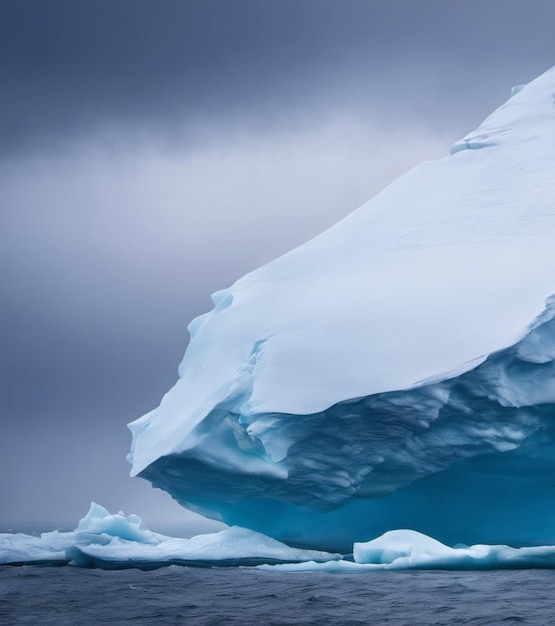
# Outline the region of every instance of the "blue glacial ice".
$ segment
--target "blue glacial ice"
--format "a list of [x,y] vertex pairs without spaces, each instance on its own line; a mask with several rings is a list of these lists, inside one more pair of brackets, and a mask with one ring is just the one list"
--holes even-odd
[[194,566],[226,566],[268,564],[284,562],[320,561],[337,559],[341,555],[292,548],[273,539],[244,528],[232,527],[216,533],[200,535],[188,539],[170,537],[148,530],[138,515],[110,514],[104,507],[92,502],[89,512],[79,523],[76,529],[70,532],[52,531],[36,536],[19,533],[0,534],[0,565],[40,564],[45,565],[71,565],[80,567],[110,569],[136,568],[151,569],[172,564]]
[[329,230],[214,295],[214,309],[190,323],[191,340],[181,366],[178,384],[166,394],[158,408],[132,423],[131,471],[163,489],[184,506],[230,524],[247,527],[299,547],[349,552],[354,542],[367,541],[394,529],[409,528],[448,544],[508,544],[516,547],[555,544],[555,193],[555,72],[554,68],[518,90],[475,131],[456,143],[447,158],[419,165]]
[[515,548],[505,545],[479,545],[450,547],[416,531],[408,530],[394,530],[368,542],[354,544],[353,558],[320,562],[290,563],[271,565],[263,564],[259,568],[285,572],[309,572],[322,571],[332,573],[360,573],[384,570],[412,570],[416,569],[439,570],[469,570],[555,568],[555,546],[544,546]]

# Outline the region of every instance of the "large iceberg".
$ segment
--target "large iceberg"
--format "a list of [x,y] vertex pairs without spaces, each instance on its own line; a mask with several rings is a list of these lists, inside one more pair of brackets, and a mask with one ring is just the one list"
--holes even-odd
[[447,158],[417,166],[329,230],[213,295],[215,309],[190,323],[191,340],[180,369],[180,378],[155,410],[132,423],[131,471],[170,493],[182,505],[223,521],[260,531],[292,545],[347,552],[355,541],[370,539],[394,528],[412,528],[448,544],[505,543],[517,546],[555,543],[555,67],[519,90],[474,131],[455,144]]

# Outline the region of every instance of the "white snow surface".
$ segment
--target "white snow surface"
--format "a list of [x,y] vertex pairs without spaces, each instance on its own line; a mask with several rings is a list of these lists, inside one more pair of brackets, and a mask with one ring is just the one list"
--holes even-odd
[[[193,430],[218,404],[236,399],[236,411],[245,416],[272,413],[303,415],[319,412],[341,401],[387,391],[411,389],[426,381],[447,379],[473,368],[493,352],[512,345],[522,338],[545,308],[546,299],[555,292],[555,68],[520,89],[475,130],[453,146],[450,157],[417,166],[336,225],[300,247],[238,280],[232,287],[214,294],[215,309],[190,323],[191,340],[180,369],[180,379],[155,410],[133,423],[132,475],[138,473],[161,456],[188,450],[196,445]],[[251,471],[272,471],[270,464],[262,463]]]

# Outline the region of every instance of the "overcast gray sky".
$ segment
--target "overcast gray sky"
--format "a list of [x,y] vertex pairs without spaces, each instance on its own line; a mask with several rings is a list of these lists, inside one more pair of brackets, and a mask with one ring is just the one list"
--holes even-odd
[[419,161],[445,156],[452,142],[472,129],[509,96],[511,85],[525,83],[555,64],[555,4],[549,1],[466,0],[161,0],[0,0],[0,271],[2,347],[1,351],[0,528],[18,521],[77,521],[93,498],[108,507],[137,513],[153,524],[188,518],[170,499],[140,479],[129,479],[125,458],[130,440],[125,424],[154,407],[176,379],[177,367],[188,341],[186,323],[211,307],[209,294],[331,225]]

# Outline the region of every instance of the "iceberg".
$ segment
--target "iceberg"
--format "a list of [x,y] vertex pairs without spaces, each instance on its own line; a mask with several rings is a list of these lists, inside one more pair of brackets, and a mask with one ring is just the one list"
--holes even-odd
[[89,511],[73,532],[52,531],[36,536],[19,533],[0,534],[0,565],[70,565],[89,568],[114,569],[138,568],[147,570],[169,565],[204,566],[233,566],[331,560],[338,559],[341,555],[292,548],[273,539],[244,528],[232,527],[216,533],[195,536],[189,539],[170,537],[148,530],[138,515],[112,514],[103,507],[92,502]]
[[262,565],[258,568],[286,572],[313,572],[322,571],[332,573],[360,573],[384,570],[470,570],[555,568],[555,546],[544,546],[515,548],[505,545],[479,545],[450,547],[416,531],[402,529],[388,532],[372,541],[354,544],[353,560],[344,559],[322,562],[290,563],[271,565]]
[[232,525],[248,528],[301,548],[347,552],[355,541],[373,538],[393,529],[410,528],[448,544],[509,544],[518,547],[555,543],[555,288],[555,67],[519,89],[475,130],[455,144],[446,158],[421,164],[327,231],[213,295],[214,309],[189,324],[190,342],[179,370],[180,378],[157,408],[129,425],[134,439],[129,457],[133,473],[167,492],[183,506]]

